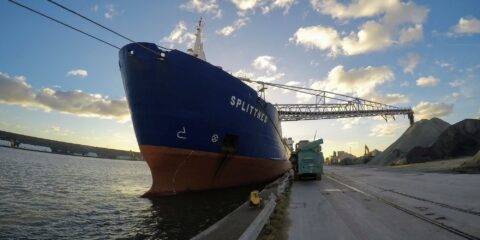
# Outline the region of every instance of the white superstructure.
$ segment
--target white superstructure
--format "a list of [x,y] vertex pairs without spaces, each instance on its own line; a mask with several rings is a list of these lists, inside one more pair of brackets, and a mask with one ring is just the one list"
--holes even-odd
[[204,19],[200,18],[198,25],[196,29],[195,37],[195,41],[193,49],[188,49],[188,52],[192,55],[196,57],[205,61],[206,61],[205,54],[203,48],[202,38],[201,34],[203,26],[203,20]]

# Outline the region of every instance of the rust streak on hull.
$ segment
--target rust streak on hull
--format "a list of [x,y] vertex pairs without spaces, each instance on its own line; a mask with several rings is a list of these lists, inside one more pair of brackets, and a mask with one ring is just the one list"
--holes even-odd
[[[141,145],[140,149],[151,171],[152,177],[152,184],[151,189],[143,196],[158,196],[171,195],[188,191],[197,191],[230,187],[246,185],[271,181],[290,169],[292,164],[287,160],[275,160],[247,157],[235,155],[229,156],[225,159],[225,154],[166,147],[146,145]],[[216,171],[221,163],[220,171]]]

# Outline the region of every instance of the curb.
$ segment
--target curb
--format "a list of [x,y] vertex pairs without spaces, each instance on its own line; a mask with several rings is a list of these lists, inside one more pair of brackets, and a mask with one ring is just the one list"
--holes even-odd
[[[265,205],[259,212],[248,225],[243,232],[239,232],[233,236],[227,237],[228,239],[251,240],[257,239],[263,228],[268,221],[276,206],[277,197],[282,195],[293,176],[293,171],[291,170],[283,175],[273,182],[267,185],[260,194],[264,193],[266,191],[271,193],[265,200]],[[248,205],[248,201],[246,201],[233,211],[209,227],[192,238],[190,240],[213,239],[219,239],[216,233],[220,229],[228,224],[232,224],[232,218],[236,217],[235,213],[238,212],[245,211],[245,209],[249,209]]]
[[240,237],[239,240],[252,240],[257,239],[262,229],[269,219],[276,206],[276,201],[277,197],[273,194],[272,193],[269,197],[269,201],[258,215],[245,231]]
[[253,240],[257,239],[260,233],[264,226],[268,221],[276,206],[277,197],[281,195],[285,191],[287,184],[292,177],[294,172],[289,171],[283,176],[283,180],[278,185],[276,190],[276,194],[271,193],[269,197],[269,201],[266,205],[254,220],[240,237],[239,240]]

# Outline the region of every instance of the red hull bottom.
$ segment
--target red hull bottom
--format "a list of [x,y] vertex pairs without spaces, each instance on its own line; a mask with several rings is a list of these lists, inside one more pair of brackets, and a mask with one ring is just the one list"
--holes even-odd
[[235,155],[226,157],[224,154],[182,149],[156,146],[146,145],[141,145],[140,149],[151,171],[153,181],[150,190],[143,196],[158,196],[171,195],[188,191],[197,191],[246,185],[271,181],[283,174],[291,168],[291,163],[287,160],[275,160],[238,156]]

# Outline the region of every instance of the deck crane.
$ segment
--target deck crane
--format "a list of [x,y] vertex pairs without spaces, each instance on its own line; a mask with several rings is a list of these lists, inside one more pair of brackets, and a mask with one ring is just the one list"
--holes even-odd
[[264,97],[265,86],[269,86],[301,93],[314,96],[316,102],[308,104],[273,104],[277,109],[281,121],[317,120],[320,119],[332,119],[356,117],[361,117],[380,116],[387,120],[389,116],[395,119],[395,115],[407,115],[412,126],[414,122],[414,111],[410,108],[403,108],[389,105],[373,101],[327,91],[295,86],[291,86],[273,83],[252,80],[248,78],[241,77],[238,79],[247,82],[261,85],[261,93]]

